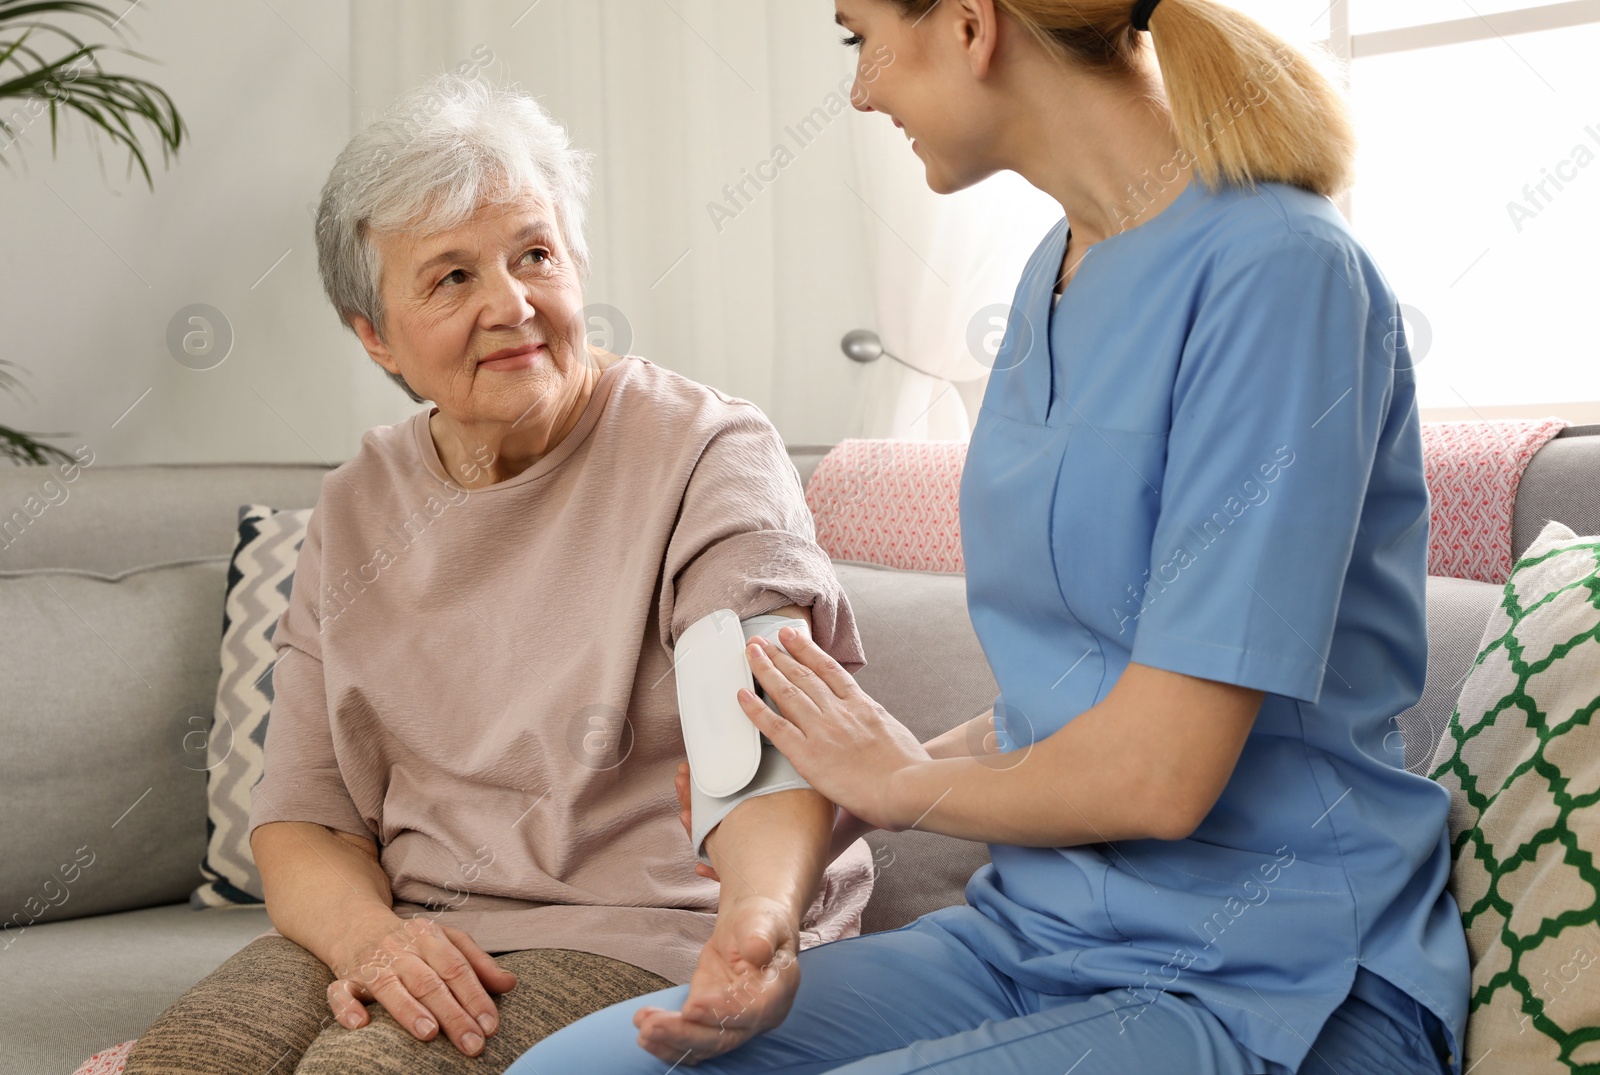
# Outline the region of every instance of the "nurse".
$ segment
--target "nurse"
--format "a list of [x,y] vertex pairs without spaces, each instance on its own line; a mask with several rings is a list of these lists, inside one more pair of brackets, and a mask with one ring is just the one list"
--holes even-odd
[[971,443],[960,498],[970,615],[1001,690],[992,713],[923,745],[823,653],[797,636],[749,651],[752,668],[782,714],[745,695],[744,711],[815,787],[842,807],[836,848],[870,828],[927,830],[988,843],[993,862],[970,879],[966,901],[901,928],[811,949],[758,990],[686,1009],[682,987],[609,1008],[547,1039],[511,1068],[513,1073],[660,1073],[691,1063],[711,1072],[948,1073],[1459,1074],[1469,984],[1466,942],[1447,884],[1447,792],[1405,769],[1394,717],[1418,699],[1426,669],[1425,572],[1428,517],[1413,374],[1394,293],[1328,198],[1350,185],[1353,144],[1342,100],[1306,57],[1228,7],[1208,0],[837,0],[837,20],[878,72],[855,100],[904,127],[935,191],[953,192],[1009,168],[1058,199],[1066,213],[1027,265]]

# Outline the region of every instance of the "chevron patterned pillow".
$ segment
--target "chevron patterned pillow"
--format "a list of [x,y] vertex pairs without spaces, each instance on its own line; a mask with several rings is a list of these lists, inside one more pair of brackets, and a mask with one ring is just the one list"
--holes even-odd
[[240,508],[239,537],[229,571],[221,653],[221,668],[212,726],[206,742],[208,783],[207,850],[200,869],[205,881],[191,894],[190,903],[200,908],[262,903],[262,885],[247,841],[251,793],[262,773],[265,734],[272,697],[271,672],[276,657],[271,638],[278,620],[287,606],[299,553],[312,509],[281,510],[252,505]]
[[1454,860],[1450,885],[1462,915],[1473,969],[1465,1064],[1479,1075],[1570,1075],[1600,1071],[1600,830],[1600,589],[1600,537],[1578,537],[1560,523],[1551,523],[1515,565],[1433,763],[1432,776],[1452,793],[1450,832]]

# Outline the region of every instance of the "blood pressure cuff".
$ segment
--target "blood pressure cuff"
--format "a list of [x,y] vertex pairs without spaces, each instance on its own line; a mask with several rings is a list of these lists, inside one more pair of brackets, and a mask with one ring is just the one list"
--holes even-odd
[[758,635],[783,648],[777,637],[780,629],[788,625],[810,636],[804,620],[769,614],[740,622],[732,611],[723,609],[704,617],[681,635],[674,652],[681,724],[691,769],[691,836],[699,861],[712,865],[703,847],[707,836],[740,803],[763,795],[810,786],[777,749],[752,724],[736,700],[739,687],[749,688],[765,701],[765,695],[753,681],[744,649]]

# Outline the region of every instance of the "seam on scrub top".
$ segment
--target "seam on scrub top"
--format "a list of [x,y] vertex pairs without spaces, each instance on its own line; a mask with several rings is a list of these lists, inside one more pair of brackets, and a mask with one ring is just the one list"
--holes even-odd
[[[1285,667],[1296,667],[1296,659],[1252,648],[1208,641],[1161,630],[1157,628],[1149,632],[1153,637],[1172,640],[1207,648],[1216,649],[1239,654],[1248,654],[1268,660]],[[1298,666],[1316,667],[1319,662],[1308,659],[1298,659]]]
[[[1314,243],[1320,243],[1338,254],[1346,269],[1356,269],[1355,275],[1364,276],[1345,246],[1308,230],[1301,230],[1291,222],[1280,197],[1275,193],[1258,186],[1252,195],[1265,201],[1270,194],[1269,205],[1278,216],[1285,229],[1302,243],[1330,269],[1334,271],[1352,292],[1357,288],[1347,272],[1337,267],[1325,257]],[[1363,291],[1367,289],[1363,278]]]
[[[1400,978],[1416,990],[1416,995],[1412,998],[1420,997],[1430,1003],[1445,1008],[1431,993],[1397,969],[1392,974]],[[1445,1030],[1455,1036],[1447,1021],[1436,1012],[1430,1010],[1430,1014],[1434,1015],[1439,1021]],[[1369,972],[1382,978],[1387,976],[1369,968]],[[1361,965],[1365,966],[1365,961],[1361,961]]]
[[[1326,819],[1330,825],[1330,833],[1340,859],[1339,867],[1345,882],[1350,901],[1350,910],[1354,932],[1353,938],[1358,956],[1364,939],[1361,923],[1360,909],[1349,874],[1346,855],[1335,820],[1332,815],[1334,807],[1338,805],[1338,800],[1329,805],[1320,781],[1314,759],[1309,755],[1310,747],[1306,740],[1306,722],[1303,702],[1294,698],[1295,713],[1300,732],[1300,741],[1303,755],[1312,779],[1312,784],[1324,806],[1324,812],[1318,820]],[[1346,794],[1353,792],[1353,785]]]
[[[1202,1008],[1210,1008],[1211,1005],[1215,1005],[1219,1008],[1231,1008],[1235,1011],[1242,1011],[1270,1023],[1275,1030],[1287,1030],[1299,1039],[1299,1034],[1292,1025],[1288,1025],[1288,1019],[1283,1019],[1283,1016],[1273,1017],[1257,1008],[1251,1008],[1247,1005],[1242,1005],[1231,1000],[1223,1000],[1217,997],[1206,997],[1204,1001],[1194,997]],[[1217,1017],[1215,1012],[1212,1017]],[[1228,1037],[1233,1037],[1231,1032]],[[1284,1022],[1278,1022],[1281,1018]]]
[[998,411],[986,405],[980,405],[980,415],[986,413],[997,420],[1006,422],[1023,428],[1057,430],[1063,427],[1058,424],[1054,425],[1047,423],[1032,422],[1016,418]]
[[[1171,427],[1161,430],[1142,430],[1128,429],[1112,425],[1099,425],[1080,419],[1078,420],[1064,420],[1060,425],[1086,429],[1096,432],[1105,431],[1127,436],[1170,439]],[[1053,392],[1053,395],[1067,405],[1070,410],[1077,410],[1065,396],[1058,392]]]
[[1098,700],[1103,697],[1101,693],[1105,686],[1108,669],[1104,642],[1099,633],[1089,626],[1089,622],[1073,605],[1066,592],[1058,559],[1055,540],[1056,528],[1056,510],[1060,495],[1060,482],[1067,465],[1067,460],[1073,438],[1080,427],[1065,423],[1066,440],[1054,479],[1048,516],[1047,539],[1052,577],[1063,605],[1076,622],[1078,626],[1088,633],[1093,642],[1093,651],[1097,656],[1101,672],[1095,688],[1093,697]]
[[[1242,887],[1242,882],[1235,880],[1224,881],[1205,875],[1200,875],[1173,867],[1166,867],[1170,872],[1177,873],[1213,884],[1233,888]],[[1290,892],[1311,895],[1343,895],[1344,893],[1337,890],[1305,889],[1283,886],[1275,882],[1270,884],[1270,891],[1277,892]],[[1289,866],[1279,867],[1286,871],[1293,863]],[[1332,869],[1333,867],[1322,866],[1323,869]]]

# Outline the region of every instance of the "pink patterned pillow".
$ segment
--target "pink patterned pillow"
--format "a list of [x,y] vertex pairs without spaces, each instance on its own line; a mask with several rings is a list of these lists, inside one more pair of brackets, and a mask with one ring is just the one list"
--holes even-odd
[[[959,485],[968,445],[958,441],[848,440],[840,443],[819,463],[807,487],[807,501],[815,517],[818,543],[832,558],[904,569],[954,573],[964,572],[959,529]],[[1521,476],[1536,452],[1567,426],[1565,420],[1551,418],[1533,421],[1427,423],[1421,426],[1426,478],[1431,500],[1428,573],[1500,584],[1508,578],[1512,565],[1512,513]]]
[[1508,579],[1513,565],[1512,534],[1513,509],[1519,480],[1534,455],[1566,426],[1566,421],[1554,418],[1529,421],[1484,421],[1425,423],[1422,427],[1425,473],[1431,499],[1428,574],[1500,584]]
[[845,440],[831,450],[817,466],[805,493],[815,519],[818,543],[832,558],[910,570],[950,573],[964,572],[959,529],[959,487],[968,445],[962,441]]
[[74,1075],[120,1075],[124,1070],[126,1060],[134,1042],[128,1041],[97,1053],[78,1068]]

